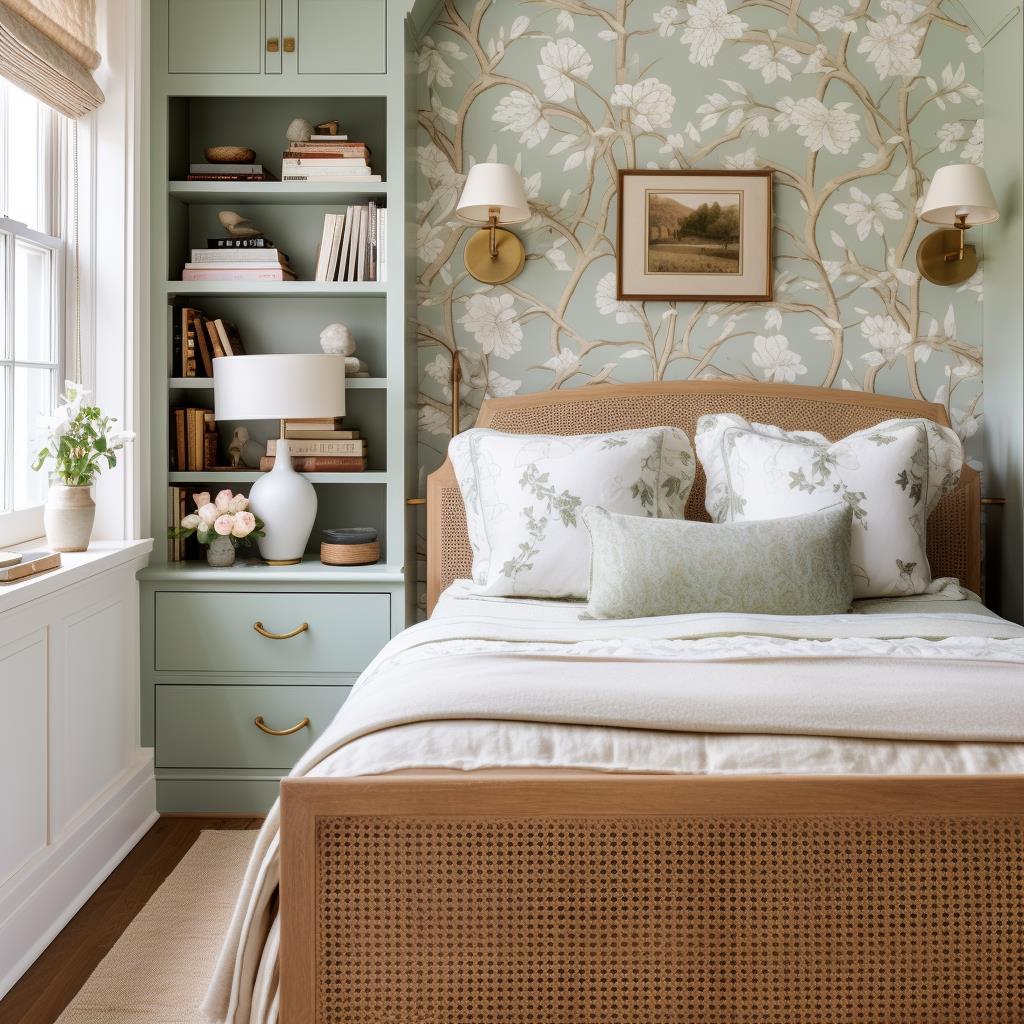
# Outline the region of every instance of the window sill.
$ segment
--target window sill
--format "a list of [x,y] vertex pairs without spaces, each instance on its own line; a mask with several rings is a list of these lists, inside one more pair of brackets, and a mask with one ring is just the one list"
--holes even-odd
[[[11,584],[0,584],[0,614],[21,608],[26,604],[83,581],[126,563],[137,561],[140,568],[144,566],[152,549],[153,539],[131,541],[109,541],[93,542],[85,553],[61,553],[61,567]],[[11,546],[12,551],[33,551],[46,550],[45,538]]]

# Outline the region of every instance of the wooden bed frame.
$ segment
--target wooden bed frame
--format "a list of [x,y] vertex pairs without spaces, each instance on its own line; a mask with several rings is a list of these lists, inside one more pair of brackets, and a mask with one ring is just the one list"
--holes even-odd
[[[1019,1024],[1024,1018],[1024,777],[670,776],[582,772],[493,770],[478,772],[419,771],[345,780],[289,779],[282,784],[281,883],[281,1024],[838,1024]],[[523,433],[581,433],[663,424],[692,429],[703,412],[736,411],[751,419],[838,437],[893,417],[922,416],[948,423],[941,405],[811,388],[712,381],[590,388],[486,402],[478,424]],[[980,584],[980,495],[977,474],[966,468],[959,488],[939,505],[929,521],[929,556],[934,575],[956,575],[977,591]],[[467,576],[470,562],[461,498],[447,463],[428,482],[429,608],[452,579]],[[702,519],[703,477],[699,473],[687,514]]]

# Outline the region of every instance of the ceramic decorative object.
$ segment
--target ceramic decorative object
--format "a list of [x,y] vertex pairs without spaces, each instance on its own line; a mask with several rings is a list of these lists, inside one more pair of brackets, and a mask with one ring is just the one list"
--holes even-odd
[[313,485],[293,468],[286,439],[282,438],[277,441],[273,469],[261,475],[251,488],[250,497],[254,511],[271,526],[259,541],[260,554],[269,564],[292,564],[300,561],[316,516],[317,498]]
[[44,523],[48,548],[58,552],[78,552],[87,550],[95,518],[95,503],[91,495],[91,485],[70,486],[59,483],[50,483],[44,510]]
[[236,548],[230,536],[216,536],[206,547],[206,555],[208,564],[212,567],[229,567],[235,562],[236,554]]
[[338,322],[327,325],[320,334],[321,347],[324,353],[348,356],[354,355],[356,350],[355,339],[347,326]]
[[318,135],[327,135],[336,136],[339,132],[340,124],[338,120],[332,120],[316,124],[313,132]]
[[286,132],[286,137],[289,142],[304,142],[309,141],[313,133],[313,125],[307,120],[303,118],[295,118],[289,125]]
[[259,468],[261,459],[266,453],[266,447],[258,442],[252,440],[247,427],[241,426],[236,428],[228,448],[231,468],[247,467],[255,469]]
[[264,233],[262,229],[241,215],[233,211],[221,211],[218,215],[219,221],[231,237],[242,239],[261,237]]
[[209,163],[254,163],[257,153],[252,148],[236,146],[215,146],[204,149],[204,156]]

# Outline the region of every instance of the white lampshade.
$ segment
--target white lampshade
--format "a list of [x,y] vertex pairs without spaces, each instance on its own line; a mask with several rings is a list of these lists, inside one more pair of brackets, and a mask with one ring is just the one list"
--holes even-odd
[[259,419],[293,419],[343,416],[345,410],[345,360],[343,356],[332,354],[277,354],[221,357],[213,359],[215,417],[220,420]]
[[512,166],[501,163],[478,163],[470,169],[463,191],[456,209],[457,215],[466,223],[488,225],[491,209],[498,209],[498,224],[518,224],[528,221],[531,215],[521,176]]
[[966,214],[968,225],[989,223],[998,219],[999,214],[994,196],[983,168],[970,163],[943,166],[935,173],[920,213],[920,219],[930,223],[955,225],[957,214]]

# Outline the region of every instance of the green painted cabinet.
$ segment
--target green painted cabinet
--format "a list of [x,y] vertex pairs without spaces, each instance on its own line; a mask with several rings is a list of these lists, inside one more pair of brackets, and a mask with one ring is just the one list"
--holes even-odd
[[276,4],[279,12],[281,0],[168,0],[167,11],[168,70],[172,74],[259,74],[263,68],[264,39],[263,34],[263,7]]
[[167,67],[171,75],[281,75],[287,77],[386,73],[386,4],[380,0],[167,0]]

